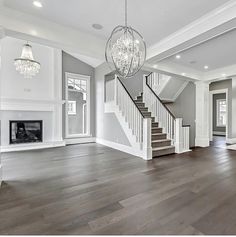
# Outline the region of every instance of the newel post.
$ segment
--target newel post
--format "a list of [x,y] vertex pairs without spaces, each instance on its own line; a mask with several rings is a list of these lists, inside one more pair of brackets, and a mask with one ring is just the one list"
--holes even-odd
[[177,153],[181,153],[183,149],[183,133],[182,129],[183,119],[181,118],[176,118],[175,123],[175,152]]
[[143,121],[143,159],[146,160],[151,160],[152,158],[152,151],[151,136],[152,122],[151,118],[144,118]]

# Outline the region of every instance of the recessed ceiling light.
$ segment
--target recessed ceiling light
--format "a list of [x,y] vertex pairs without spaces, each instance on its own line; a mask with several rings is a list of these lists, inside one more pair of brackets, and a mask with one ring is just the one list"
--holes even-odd
[[205,65],[204,68],[205,70],[209,69],[209,66]]
[[176,59],[180,59],[181,57],[181,55],[176,55]]
[[186,73],[182,73],[182,76],[186,76]]
[[100,30],[104,27],[102,25],[98,24],[93,24],[92,27],[97,30]]
[[157,68],[159,66],[156,64],[152,66],[154,67],[152,68]]
[[226,74],[224,73],[223,72],[222,77],[226,77]]
[[41,2],[36,0],[36,1],[33,2],[34,6],[39,7],[37,8],[42,8],[42,3]]

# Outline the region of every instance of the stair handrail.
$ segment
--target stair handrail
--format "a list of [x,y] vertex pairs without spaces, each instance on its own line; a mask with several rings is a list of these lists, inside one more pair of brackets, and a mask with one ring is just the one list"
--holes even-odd
[[[162,123],[162,128],[166,130],[167,135],[169,139],[171,139],[172,143],[175,147],[175,149],[176,153],[180,153],[188,151],[190,151],[189,146],[189,134],[190,126],[188,125],[183,125],[183,119],[181,118],[176,118],[166,105],[165,105],[149,84],[148,82],[148,78],[153,74],[151,72],[150,74],[146,76],[145,75],[143,88],[145,93],[147,93],[148,94],[144,96],[144,103],[146,99],[149,104],[149,106],[155,111],[151,111],[154,113],[155,118],[160,119],[160,121],[156,121]],[[161,108],[164,108],[164,116],[159,114],[159,113],[163,113]],[[150,96],[151,104],[149,101],[146,97],[147,95]],[[153,103],[152,101],[154,97],[158,103]],[[145,88],[148,88],[149,92],[145,92]],[[160,105],[161,107],[158,106]]]
[[119,110],[125,118],[126,122],[129,124],[129,128],[131,129],[133,134],[136,138],[136,142],[137,142],[143,147],[145,138],[144,133],[144,128],[143,130],[144,122],[145,118],[140,109],[132,97],[122,81],[121,80],[116,74],[115,76],[115,102],[116,104],[119,108]]
[[151,90],[154,95],[164,107],[173,118],[175,121],[176,118],[166,105],[165,105],[159,97],[151,87],[148,83],[148,77],[153,73],[148,74],[146,77],[145,75],[146,79],[146,84],[150,90]]
[[137,105],[132,97],[127,89],[124,84],[118,76],[117,77],[117,78],[126,92],[130,98],[133,102],[133,103],[139,111],[140,115],[144,118],[144,116],[141,111],[139,107]]

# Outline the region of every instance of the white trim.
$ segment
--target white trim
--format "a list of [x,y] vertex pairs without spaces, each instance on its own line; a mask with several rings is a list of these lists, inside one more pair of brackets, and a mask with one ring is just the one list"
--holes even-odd
[[140,151],[130,146],[128,146],[121,144],[110,141],[104,139],[98,138],[96,138],[96,143],[113,148],[114,149],[127,153],[141,158],[143,159],[143,151]]
[[228,114],[229,108],[228,89],[220,89],[222,90],[217,90],[209,91],[210,102],[209,106],[210,110],[209,123],[209,135],[210,141],[213,141],[213,95],[216,94],[220,94],[225,93],[226,95],[226,100],[227,104],[226,111],[227,120],[226,129],[225,136],[226,134],[226,141],[228,138],[228,132],[229,118]]
[[4,98],[0,98],[1,101],[0,106],[0,111],[42,111],[51,112],[55,110],[55,106],[61,106],[66,101],[60,100],[32,100],[13,98],[6,98],[2,97]]
[[214,131],[213,130],[213,135],[219,135],[226,136],[226,132]]
[[204,138],[195,138],[195,141],[196,147],[209,147],[209,138],[202,137]]
[[34,150],[39,149],[52,148],[57,147],[61,147],[65,146],[65,141],[54,141],[52,142],[35,143],[31,144],[19,144],[15,145],[1,146],[0,149],[2,153],[8,152],[19,151]]
[[[2,165],[0,163],[0,189],[1,187],[1,186],[3,179],[2,177],[3,171]],[[1,159],[1,158],[0,157],[0,159]]]
[[229,144],[235,144],[236,142],[236,138],[228,138],[227,140],[226,138],[226,143]]
[[88,143],[92,143],[96,142],[96,138],[94,137],[82,137],[80,138],[75,138],[65,139],[66,146],[67,145],[78,144]]
[[199,18],[193,22],[179,30],[165,38],[148,48],[148,52],[147,59],[148,60],[166,51],[179,45],[200,35],[210,30],[231,20],[235,18],[236,1],[231,0],[203,16]]
[[189,81],[185,81],[179,89],[175,95],[173,99],[173,101],[177,101],[176,100],[186,87],[189,83]]
[[[79,137],[82,136],[90,136],[90,99],[91,95],[90,84],[91,76],[86,75],[78,74],[67,72],[65,72],[65,111],[65,135],[66,139]],[[84,80],[87,82],[86,87],[86,99],[87,119],[87,123],[86,121],[87,127],[87,133],[85,134],[76,134],[70,135],[68,132],[68,113],[67,115],[68,107],[68,77],[72,78],[73,79]]]

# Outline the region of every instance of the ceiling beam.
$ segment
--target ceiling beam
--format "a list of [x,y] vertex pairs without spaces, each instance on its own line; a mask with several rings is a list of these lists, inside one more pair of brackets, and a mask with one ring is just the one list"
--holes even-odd
[[[215,28],[232,20],[236,17],[236,0],[232,0],[205,15],[197,20],[171,35],[167,37],[159,42],[148,48],[147,57],[148,63],[154,58],[163,53],[174,48],[199,36]],[[184,49],[177,49],[181,51]],[[173,54],[178,52],[176,50]]]

